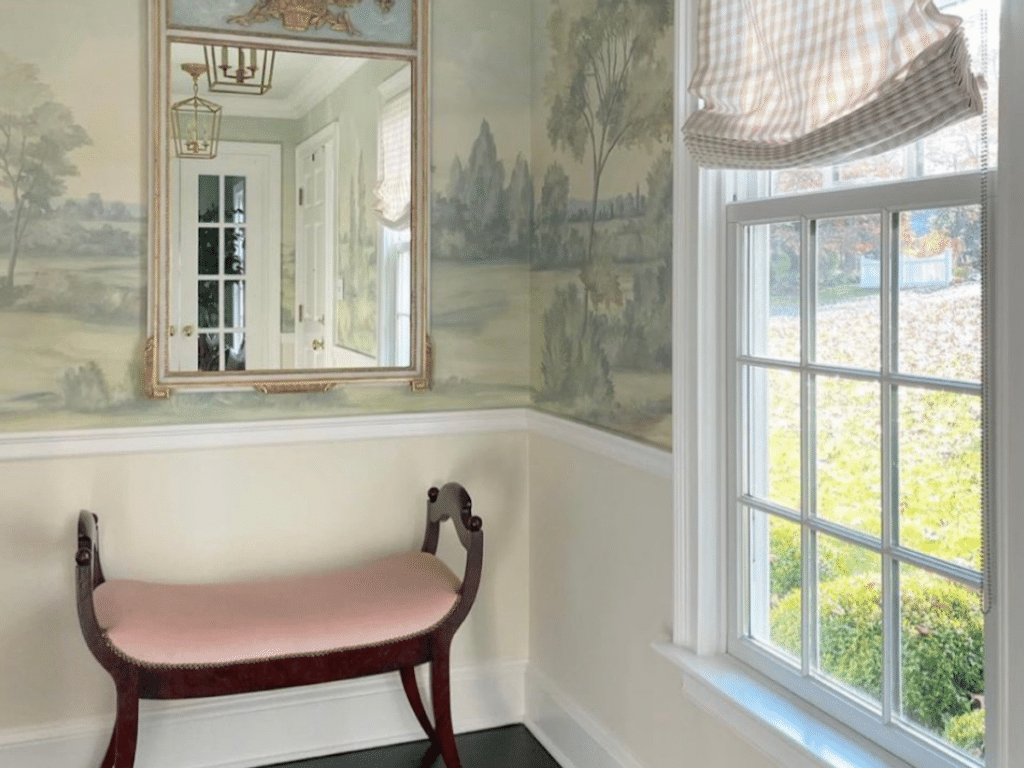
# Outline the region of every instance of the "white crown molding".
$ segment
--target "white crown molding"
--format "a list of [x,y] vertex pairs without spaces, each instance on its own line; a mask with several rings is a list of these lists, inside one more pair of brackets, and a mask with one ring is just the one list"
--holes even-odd
[[526,727],[563,768],[645,768],[625,746],[577,703],[532,665],[526,667]]
[[[300,82],[285,93],[272,87],[267,93],[261,96],[217,91],[207,96],[224,109],[224,115],[230,117],[263,118],[297,120],[332,93],[370,59],[323,55],[304,74]],[[181,83],[175,80],[178,89],[170,95],[173,102],[192,96],[191,90],[180,90]]]
[[[149,768],[252,768],[427,738],[410,710],[397,675],[386,675],[314,686],[188,702],[142,702],[137,764]],[[525,710],[525,660],[492,663],[452,670],[451,679],[453,718],[458,733],[522,722]],[[112,716],[0,732],[0,766],[59,766],[63,768],[91,768],[98,765],[110,735]],[[420,674],[421,691],[428,694],[427,675]],[[426,664],[418,672],[427,672]]]
[[310,73],[294,91],[289,94],[288,106],[293,118],[303,115],[332,93],[361,67],[369,59],[324,56],[320,58]]

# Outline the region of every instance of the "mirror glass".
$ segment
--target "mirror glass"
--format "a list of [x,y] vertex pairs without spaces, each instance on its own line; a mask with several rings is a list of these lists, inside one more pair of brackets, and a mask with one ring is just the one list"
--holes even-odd
[[161,398],[177,387],[212,388],[245,385],[268,391],[310,391],[347,380],[406,381],[421,390],[430,372],[424,323],[426,257],[417,220],[426,176],[416,137],[425,119],[414,83],[423,81],[421,53],[339,44],[302,45],[260,37],[168,33],[156,82],[160,96],[157,117],[154,210],[159,213],[155,226],[152,335],[147,351],[151,395]]

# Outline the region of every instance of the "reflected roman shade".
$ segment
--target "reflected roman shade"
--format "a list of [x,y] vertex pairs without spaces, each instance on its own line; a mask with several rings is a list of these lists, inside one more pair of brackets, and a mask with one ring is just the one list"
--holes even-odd
[[384,225],[394,229],[408,227],[411,207],[412,157],[412,111],[411,92],[407,90],[383,105],[381,112],[378,153],[378,165],[381,175],[376,191],[376,212]]
[[978,82],[971,72],[966,40],[958,18],[938,12],[932,0],[701,0],[696,68],[689,91],[702,100],[702,107],[690,116],[683,127],[686,146],[699,164],[708,167],[762,169],[820,166],[877,154],[917,139],[960,120],[981,114],[983,102]]

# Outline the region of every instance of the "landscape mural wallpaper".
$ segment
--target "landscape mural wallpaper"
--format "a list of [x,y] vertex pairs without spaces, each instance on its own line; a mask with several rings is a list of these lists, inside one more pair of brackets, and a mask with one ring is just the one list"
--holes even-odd
[[145,4],[128,0],[43,0],[0,4],[0,131],[8,138],[0,172],[0,432],[524,406],[530,405],[657,444],[670,443],[671,125],[671,4],[666,0],[537,0],[532,7],[500,0],[435,0],[432,4],[432,123],[431,334],[436,352],[434,390],[420,395],[395,386],[342,386],[327,394],[270,396],[249,392],[175,394],[168,402],[147,401],[141,394],[147,259],[145,124],[146,65]]
[[671,444],[672,81],[672,3],[668,0],[556,0],[544,3],[536,17],[535,60],[547,64],[534,80],[535,166],[539,172],[531,287],[533,387],[536,406],[666,446]]

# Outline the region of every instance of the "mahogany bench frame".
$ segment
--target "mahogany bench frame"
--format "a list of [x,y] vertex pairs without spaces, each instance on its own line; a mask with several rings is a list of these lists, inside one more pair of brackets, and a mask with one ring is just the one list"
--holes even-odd
[[[139,699],[184,699],[263,691],[355,678],[398,670],[409,703],[432,746],[423,764],[441,754],[448,768],[462,768],[455,743],[450,707],[449,669],[451,640],[473,606],[482,571],[483,536],[481,519],[473,515],[470,495],[456,482],[428,491],[426,530],[421,551],[436,556],[441,521],[451,519],[466,554],[465,572],[454,609],[440,623],[421,634],[371,646],[354,647],[311,656],[286,657],[195,667],[155,667],[136,663],[115,653],[99,625],[93,605],[93,590],[105,581],[100,560],[97,516],[84,510],[79,517],[76,559],[77,606],[80,625],[87,647],[116,683],[117,711],[113,732],[100,768],[133,768],[137,740]],[[431,662],[431,688],[434,724],[427,717],[414,673],[414,666]]]

